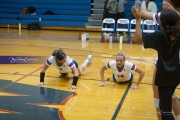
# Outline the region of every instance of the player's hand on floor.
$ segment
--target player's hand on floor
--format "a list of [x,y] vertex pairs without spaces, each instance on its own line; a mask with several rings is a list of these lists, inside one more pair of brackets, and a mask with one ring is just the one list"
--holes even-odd
[[138,87],[137,85],[133,85],[132,84],[131,89],[135,90],[139,88]]
[[45,85],[45,83],[44,82],[40,82],[40,83],[36,85],[41,86]]
[[72,89],[77,89],[77,87],[73,85],[68,88]]
[[106,86],[104,82],[102,82],[102,83],[97,86],[101,87]]

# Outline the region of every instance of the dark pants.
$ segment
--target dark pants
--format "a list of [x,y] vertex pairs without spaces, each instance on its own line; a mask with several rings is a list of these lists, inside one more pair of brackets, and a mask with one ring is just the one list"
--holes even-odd
[[159,95],[160,101],[160,108],[162,116],[162,120],[175,120],[172,113],[172,96],[177,86],[178,85],[173,85],[175,86],[160,87],[158,86]]
[[[116,21],[118,21],[118,19],[126,19],[126,17],[125,12],[120,12],[122,13],[117,13],[117,16]],[[125,25],[122,25],[122,28],[125,28]],[[120,33],[122,33],[121,31]]]
[[[113,18],[115,21],[115,29],[114,32],[116,29],[116,14],[108,13],[107,16],[107,18]],[[114,26],[108,24],[108,28],[110,28],[114,27]]]
[[116,21],[119,19],[125,19],[126,17],[125,12],[120,12],[122,13],[117,13],[117,20]]

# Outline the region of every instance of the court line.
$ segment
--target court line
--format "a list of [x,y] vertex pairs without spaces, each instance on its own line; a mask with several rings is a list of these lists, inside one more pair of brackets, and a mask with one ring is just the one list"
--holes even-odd
[[[26,74],[16,74],[12,73],[14,74],[8,73],[0,73],[1,74],[12,75],[14,75],[18,76],[16,75],[30,76],[39,77],[39,75],[32,75],[28,74],[30,75]],[[91,79],[83,78],[79,78],[79,80],[90,80],[97,81],[101,81],[101,79]],[[61,76],[57,77],[51,76],[47,76],[45,77],[52,78],[68,78],[69,80],[69,77],[68,77],[62,76],[64,77]],[[142,82],[139,84],[151,85],[153,84],[148,83],[144,83]],[[113,82],[115,81],[110,81],[110,78],[108,78],[105,80],[109,82]],[[131,83],[135,83],[137,82],[133,82]],[[176,88],[176,89],[180,89],[180,88]]]
[[[84,51],[88,52],[92,52],[97,53],[109,55],[115,56],[117,55],[105,53],[93,51],[83,50],[77,49],[67,48],[63,48],[62,46],[62,49],[67,49],[72,50],[83,51],[84,53]],[[156,64],[153,62],[148,62],[143,60],[137,59],[135,59],[127,57],[127,59],[130,59],[139,61],[151,64]],[[1,45],[11,45],[24,46],[28,46],[30,45],[25,45],[11,44],[0,44]],[[57,48],[57,47],[43,46],[37,46],[37,45],[34,47],[40,47],[53,48]],[[98,57],[103,57],[101,56],[95,56]],[[73,56],[75,56],[74,54]],[[77,55],[76,54],[76,56],[77,56]]]
[[[14,74],[10,73],[1,73],[0,71],[0,74],[12,75],[19,76],[17,75],[30,76],[39,77],[39,75],[33,75],[21,74],[17,73],[17,74],[12,73]],[[53,78],[68,78],[69,80],[69,77],[61,76],[56,77],[54,76],[46,76],[44,77]],[[78,79],[84,80],[88,80],[101,81],[101,79],[90,79],[84,78],[80,78]],[[109,82],[113,82],[115,81],[110,81],[110,78],[108,78],[105,80]],[[142,82],[139,84],[147,84],[151,85],[153,84],[146,83],[142,83]],[[137,82],[133,82],[131,83],[135,83]]]
[[129,90],[132,83],[133,82],[129,82],[128,86],[127,87],[125,92],[124,93],[123,97],[122,97],[120,102],[117,108],[116,109],[116,110],[111,120],[115,120],[122,106],[125,99],[127,95]]
[[0,87],[0,91],[1,91],[12,85],[21,80],[34,73],[42,68],[43,67],[41,67],[37,69],[29,73],[30,74],[25,75],[22,77],[18,79],[13,82],[6,85],[1,88]]
[[[0,73],[0,74],[13,75],[17,75],[30,76],[39,77],[39,75],[35,75],[21,74],[16,74],[12,73],[14,74],[8,73]],[[83,78],[79,78],[79,80],[90,80],[97,81],[101,81],[101,79],[89,79]],[[69,80],[69,77],[63,77],[65,76],[61,77],[60,76],[58,77],[51,76],[47,76],[45,77],[52,78],[68,78]],[[152,85],[153,84],[147,83],[145,83],[141,82],[140,84],[148,85]],[[115,81],[110,81],[110,78],[108,78],[105,80],[109,82],[113,82]],[[179,90],[180,90],[180,88],[175,88]],[[131,83],[135,83],[137,82],[133,82]]]
[[43,68],[41,67],[37,69],[26,75],[14,81],[15,82],[17,82],[23,79],[29,75],[30,75]]
[[[10,73],[0,73],[1,74],[12,75],[16,75],[16,76],[20,75],[27,76],[25,77],[30,76],[39,77],[39,75],[35,75],[27,74],[16,74],[12,73],[14,74]],[[52,76],[46,76],[44,77],[53,78],[68,78],[69,79],[71,77],[60,76],[56,77]],[[88,80],[101,81],[100,79],[90,79],[82,78],[78,78],[84,80]],[[106,81],[109,81],[110,83],[109,79],[108,77]]]

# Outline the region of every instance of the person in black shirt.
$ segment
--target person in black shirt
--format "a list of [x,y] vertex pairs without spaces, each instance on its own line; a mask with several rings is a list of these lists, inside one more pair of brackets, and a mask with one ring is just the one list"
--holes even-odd
[[[159,20],[161,14],[159,13],[153,13],[147,12],[146,6],[145,4],[145,0],[142,0],[141,11],[141,17],[143,17],[143,18],[152,20],[156,23],[158,23],[158,19]],[[159,99],[158,88],[155,84],[154,86],[155,77],[153,77],[152,87],[153,89],[154,105],[156,109],[158,120],[159,120],[163,119],[160,117],[162,117],[160,113],[159,104]],[[177,15],[178,13],[180,17],[180,12],[178,12],[178,11],[180,7],[180,1],[178,0],[163,0],[162,7],[164,9],[171,9],[177,12]],[[175,120],[180,120],[180,109],[179,104],[180,106],[180,101],[177,99],[179,98],[180,99],[180,96],[178,96],[178,98],[177,97],[175,93],[174,93],[172,97],[172,106],[174,114]],[[157,67],[157,63],[155,68],[153,76],[155,76]]]
[[136,25],[136,40],[140,42],[143,42],[144,46],[144,48],[150,48],[155,49],[158,53],[158,64],[157,71],[155,77],[155,85],[158,86],[159,95],[160,99],[160,105],[162,117],[163,120],[174,120],[174,118],[172,114],[172,96],[176,88],[180,81],[180,71],[179,58],[180,38],[179,36],[180,34],[179,19],[178,14],[174,11],[169,9],[167,10],[162,10],[160,18],[158,22],[161,30],[160,30],[148,35],[142,35],[140,24],[141,22],[141,15],[139,11],[134,7],[132,7],[132,12],[136,19],[137,20]]

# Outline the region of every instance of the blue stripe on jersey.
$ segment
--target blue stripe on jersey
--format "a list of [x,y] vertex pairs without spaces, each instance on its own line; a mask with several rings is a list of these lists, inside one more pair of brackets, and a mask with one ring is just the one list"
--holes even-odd
[[70,69],[71,67],[71,66],[75,64],[73,60],[69,65]]
[[128,81],[132,80],[134,75],[133,75],[132,71],[130,71],[131,75],[130,79]]
[[48,65],[52,65],[51,64],[48,60],[46,61]]
[[107,65],[108,68],[110,68],[109,62]]
[[132,70],[136,69],[135,68],[135,66],[134,63],[131,69]]
[[73,61],[75,64],[76,68],[78,68],[78,64],[74,59]]
[[159,17],[157,12],[155,15],[156,22],[158,23]]

